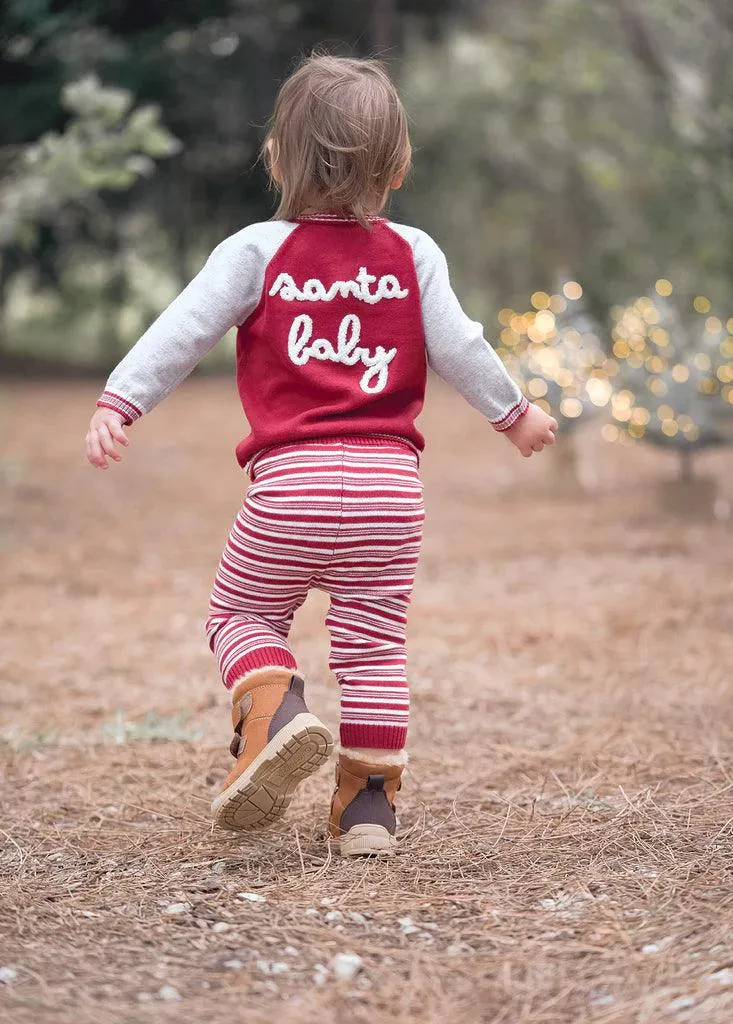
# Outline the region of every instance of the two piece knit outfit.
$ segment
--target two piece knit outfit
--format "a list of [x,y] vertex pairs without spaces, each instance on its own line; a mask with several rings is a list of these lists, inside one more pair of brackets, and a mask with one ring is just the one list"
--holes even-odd
[[368,230],[351,217],[323,214],[292,221],[273,221],[249,226],[217,246],[201,272],[157,320],[112,373],[98,404],[116,410],[131,423],[170,393],[230,328],[237,326],[237,383],[251,432],[237,447],[237,459],[253,480],[231,532],[214,583],[206,631],[226,686],[231,689],[274,674],[281,682],[280,699],[296,709],[299,691],[286,684],[298,667],[287,641],[293,615],[313,587],[330,595],[331,666],[341,687],[341,745],[397,751],[405,746],[409,705],[405,655],[406,616],[418,560],[424,512],[417,460],[425,442],[414,424],[424,402],[427,365],[452,385],[500,431],[508,429],[527,410],[527,402],[484,337],[482,327],[465,316],[450,285],[445,256],[428,235],[417,229],[374,217]]

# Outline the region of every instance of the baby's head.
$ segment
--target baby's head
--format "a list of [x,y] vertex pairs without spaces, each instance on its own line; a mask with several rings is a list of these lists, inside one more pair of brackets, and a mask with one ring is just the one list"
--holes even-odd
[[395,88],[383,66],[378,61],[317,55],[311,57],[280,87],[263,152],[268,170],[281,195],[276,218],[289,219],[320,212],[338,212],[354,216],[364,224],[383,209],[390,189],[399,188],[410,166],[411,152],[406,114]]

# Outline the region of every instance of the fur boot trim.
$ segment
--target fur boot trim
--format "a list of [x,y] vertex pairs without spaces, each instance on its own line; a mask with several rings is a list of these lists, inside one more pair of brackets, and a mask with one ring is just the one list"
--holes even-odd
[[380,764],[405,767],[408,762],[408,754],[406,749],[396,750],[373,748],[346,748],[339,745],[336,750],[337,754],[368,764]]
[[252,669],[237,678],[235,682],[228,689],[231,694],[245,681],[249,682],[261,674],[266,675],[272,672],[285,673],[298,676],[299,678],[304,679],[303,673],[297,668],[294,669],[286,668],[281,665],[274,665],[270,666],[259,666]]

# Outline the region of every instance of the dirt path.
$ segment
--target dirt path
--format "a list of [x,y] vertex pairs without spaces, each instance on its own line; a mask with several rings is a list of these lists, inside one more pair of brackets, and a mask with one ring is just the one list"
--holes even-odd
[[[557,1024],[678,1021],[723,1024],[733,1020],[733,886],[731,848],[733,809],[733,628],[731,524],[681,524],[659,513],[655,488],[674,469],[665,456],[586,441],[586,454],[600,481],[594,497],[572,498],[556,486],[557,462],[525,463],[453,396],[435,388],[424,424],[430,446],[424,465],[429,515],[422,568],[411,621],[412,762],[401,806],[402,852],[392,863],[343,863],[330,856],[323,830],[332,777],[324,772],[310,782],[279,832],[247,839],[211,832],[207,804],[229,765],[226,702],[200,631],[209,582],[244,483],[231,458],[242,424],[230,383],[197,380],[134,428],[134,445],[121,472],[93,473],[78,455],[94,387],[26,387],[1,395],[2,487],[0,494],[2,755],[0,1019],[14,1023],[143,1024],[161,1021],[392,1024]],[[314,594],[297,620],[294,645],[309,676],[311,703],[334,724],[337,698],[327,668],[322,599]],[[363,969],[351,980],[337,980],[329,966],[340,951],[361,956]],[[704,470],[730,479],[730,455],[708,458]]]

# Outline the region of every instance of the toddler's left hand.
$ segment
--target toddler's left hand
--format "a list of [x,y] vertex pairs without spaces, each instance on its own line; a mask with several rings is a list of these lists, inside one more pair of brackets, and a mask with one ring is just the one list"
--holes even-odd
[[108,469],[108,457],[116,462],[121,461],[121,456],[116,449],[117,444],[127,446],[129,442],[123,430],[124,418],[120,413],[105,407],[101,407],[96,409],[90,423],[89,430],[86,436],[86,456],[90,464],[100,469]]
[[518,419],[514,425],[504,432],[506,437],[516,446],[524,457],[531,457],[533,453],[541,452],[545,446],[553,444],[558,427],[557,420],[546,413],[536,405],[530,404],[526,412]]

